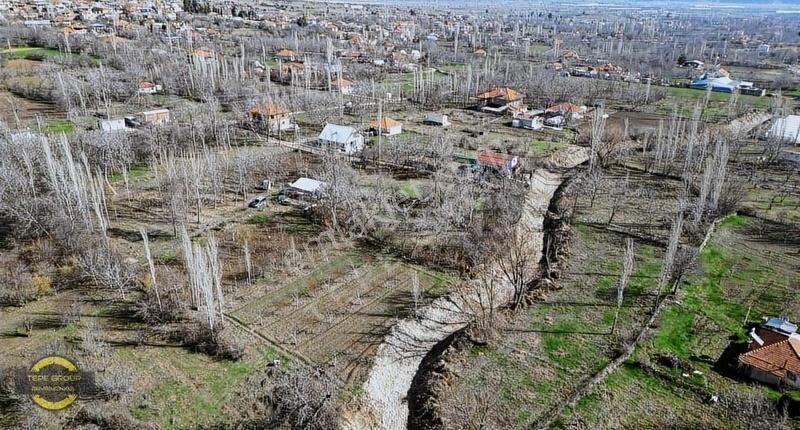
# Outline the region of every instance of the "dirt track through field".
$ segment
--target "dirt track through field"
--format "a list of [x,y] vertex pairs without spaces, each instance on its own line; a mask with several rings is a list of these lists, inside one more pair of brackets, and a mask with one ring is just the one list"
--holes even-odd
[[[430,305],[420,310],[417,318],[403,320],[393,327],[390,333],[379,347],[374,365],[370,370],[365,387],[368,410],[363,411],[351,421],[343,424],[347,428],[361,428],[367,421],[385,430],[399,430],[407,428],[408,408],[406,397],[423,358],[434,346],[451,334],[465,327],[471,318],[464,299],[456,296],[448,296],[436,300]],[[588,160],[588,150],[573,146],[556,153],[552,160],[553,170],[540,169],[533,175],[517,233],[529,238],[529,250],[537,256],[531,260],[538,262],[542,251],[544,215],[556,190],[564,178],[564,172]],[[514,289],[510,281],[502,275],[499,268],[494,268],[492,275],[498,281],[493,283],[497,306],[506,305],[513,297]]]

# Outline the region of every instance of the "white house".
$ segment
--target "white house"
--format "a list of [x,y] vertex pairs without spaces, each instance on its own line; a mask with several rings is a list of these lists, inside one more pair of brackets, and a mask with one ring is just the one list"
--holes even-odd
[[317,141],[320,146],[326,146],[330,148],[346,154],[352,154],[361,151],[364,146],[364,136],[359,133],[356,129],[351,127],[331,124],[327,124],[319,136]]
[[138,93],[142,95],[148,95],[160,93],[162,89],[162,86],[148,81],[142,81],[139,85]]
[[533,111],[529,111],[521,112],[515,115],[512,121],[512,127],[521,128],[532,130],[538,130],[544,127],[544,121],[542,116],[545,112],[541,110],[535,110]]

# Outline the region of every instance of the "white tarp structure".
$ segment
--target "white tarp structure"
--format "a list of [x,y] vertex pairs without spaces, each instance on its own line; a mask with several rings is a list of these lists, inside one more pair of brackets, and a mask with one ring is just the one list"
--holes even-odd
[[773,124],[767,134],[767,138],[776,138],[786,143],[796,144],[794,145],[800,144],[800,116],[796,115],[790,115],[784,118],[778,118]]
[[309,194],[313,194],[317,192],[325,183],[320,181],[305,177],[301,177],[289,185],[291,188],[301,192]]

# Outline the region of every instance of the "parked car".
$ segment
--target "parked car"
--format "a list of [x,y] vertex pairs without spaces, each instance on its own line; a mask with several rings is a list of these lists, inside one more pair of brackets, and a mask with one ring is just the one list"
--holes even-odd
[[262,196],[257,196],[250,202],[248,206],[249,208],[258,209],[264,208],[267,205],[268,201],[266,197]]

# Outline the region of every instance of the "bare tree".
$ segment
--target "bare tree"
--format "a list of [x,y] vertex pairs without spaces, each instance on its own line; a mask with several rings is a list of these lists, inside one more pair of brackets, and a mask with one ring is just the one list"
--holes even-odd
[[617,292],[616,309],[614,315],[614,319],[610,333],[613,334],[617,326],[619,315],[623,302],[624,292],[628,285],[632,274],[635,262],[634,244],[632,238],[627,238],[625,251],[623,259],[623,271],[617,283]]

